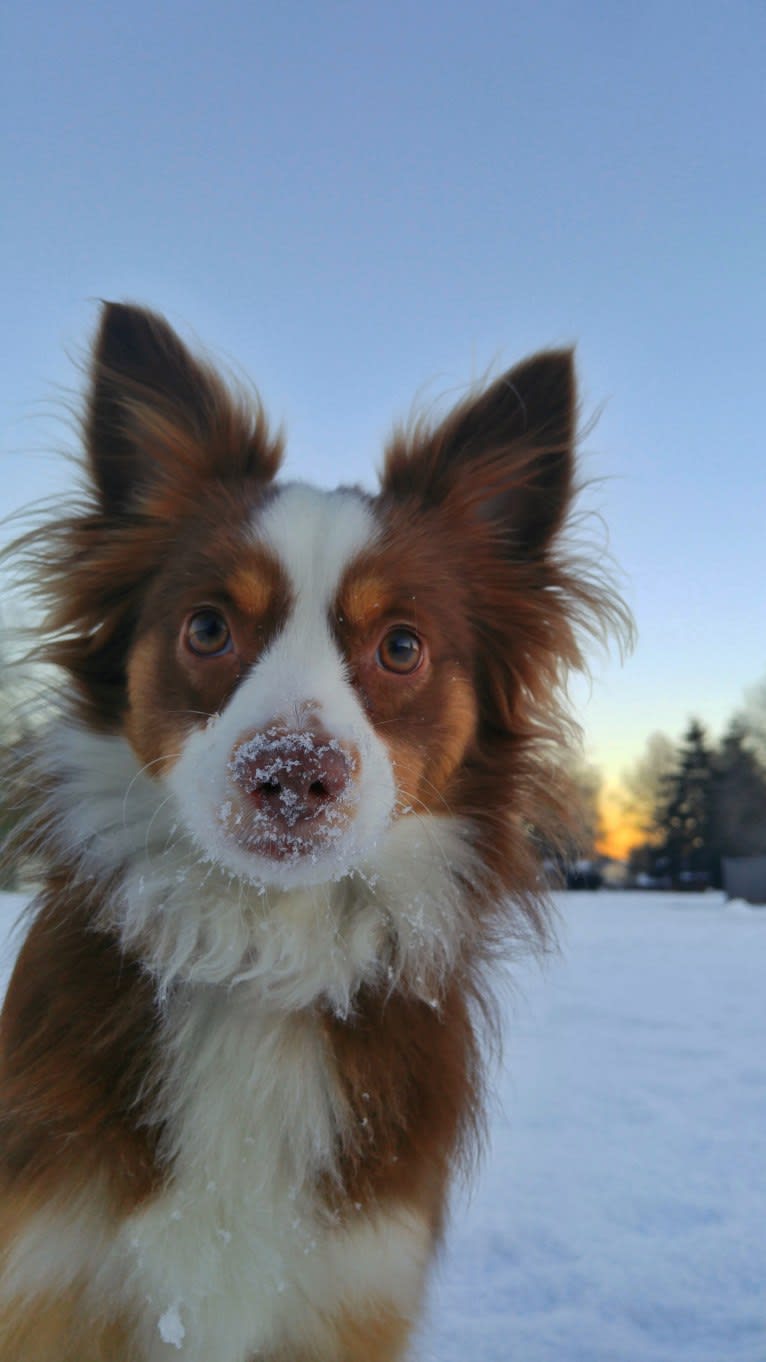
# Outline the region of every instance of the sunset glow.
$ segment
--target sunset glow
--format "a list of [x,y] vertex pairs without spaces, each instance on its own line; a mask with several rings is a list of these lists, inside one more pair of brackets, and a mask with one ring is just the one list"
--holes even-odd
[[626,860],[632,848],[642,841],[642,834],[626,815],[624,808],[624,797],[617,787],[608,787],[602,794],[600,807],[602,834],[597,844],[599,853],[618,860]]

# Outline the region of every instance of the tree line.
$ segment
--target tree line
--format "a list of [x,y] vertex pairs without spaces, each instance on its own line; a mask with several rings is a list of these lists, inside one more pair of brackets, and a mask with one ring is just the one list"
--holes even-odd
[[649,739],[644,755],[625,776],[626,810],[640,836],[630,856],[630,872],[673,886],[722,885],[724,857],[766,855],[766,679],[749,696],[744,706],[732,719],[719,742],[713,742],[701,720],[691,719],[678,745],[659,732]]

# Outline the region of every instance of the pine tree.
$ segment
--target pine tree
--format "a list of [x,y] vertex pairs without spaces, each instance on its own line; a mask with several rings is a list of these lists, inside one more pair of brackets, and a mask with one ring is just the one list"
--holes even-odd
[[679,750],[676,769],[663,780],[656,822],[663,836],[659,857],[675,884],[682,885],[692,877],[707,878],[709,883],[720,884],[720,842],[716,819],[716,795],[713,757],[704,728],[698,720],[691,720]]
[[748,730],[742,721],[735,719],[731,724],[717,752],[715,763],[716,779],[715,786],[716,821],[723,855],[740,856],[766,854],[766,769],[759,759],[749,739]]

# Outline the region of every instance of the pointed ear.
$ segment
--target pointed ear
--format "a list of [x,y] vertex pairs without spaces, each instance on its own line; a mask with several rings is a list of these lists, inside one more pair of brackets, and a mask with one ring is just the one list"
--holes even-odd
[[207,364],[195,359],[164,318],[135,305],[104,303],[92,353],[91,384],[84,425],[89,467],[104,510],[111,513],[124,511],[141,503],[141,494],[160,481],[168,482],[180,474],[274,477],[281,459],[281,441],[269,439],[265,418],[258,402],[249,411]]
[[473,394],[455,408],[434,431],[420,427],[396,436],[387,453],[381,491],[397,500],[417,498],[427,505],[462,509],[475,521],[483,522],[512,558],[540,554],[563,523],[572,495],[576,394],[573,355],[569,349],[542,352],[514,367],[479,394]]

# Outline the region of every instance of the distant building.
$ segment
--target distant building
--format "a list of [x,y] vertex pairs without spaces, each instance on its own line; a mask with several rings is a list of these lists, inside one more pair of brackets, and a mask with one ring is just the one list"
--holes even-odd
[[609,856],[601,856],[600,864],[603,886],[610,888],[623,888],[627,887],[629,880],[628,866],[626,862]]
[[571,890],[596,890],[602,887],[603,879],[599,861],[588,859],[580,859],[566,869],[566,887]]
[[766,855],[743,857],[724,857],[722,862],[723,870],[723,885],[728,898],[742,899],[749,903],[766,905]]

